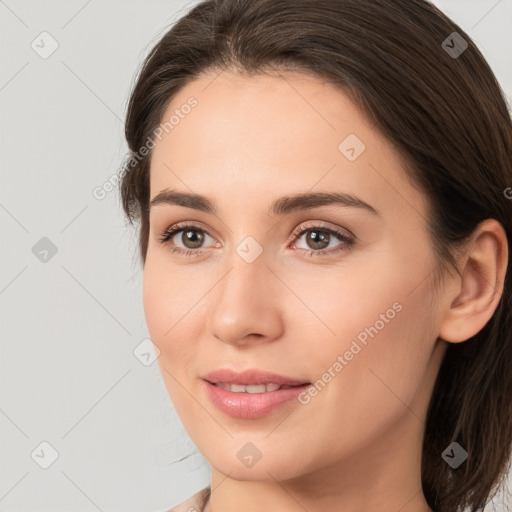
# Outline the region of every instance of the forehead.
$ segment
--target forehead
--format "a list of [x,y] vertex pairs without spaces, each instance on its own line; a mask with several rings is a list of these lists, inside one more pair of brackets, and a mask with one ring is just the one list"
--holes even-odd
[[403,212],[407,207],[404,195],[422,204],[421,194],[412,188],[399,170],[402,164],[398,153],[340,89],[321,79],[295,72],[287,72],[279,76],[259,75],[248,77],[224,70],[218,75],[212,73],[204,75],[182,88],[169,103],[161,119],[162,125],[172,119],[156,143],[151,159],[151,198],[166,187],[192,191],[213,197],[226,198],[232,204],[239,200],[241,206],[257,197],[270,197],[288,193],[299,193],[309,190],[322,191],[337,190],[358,195],[378,208],[388,201],[390,206]]

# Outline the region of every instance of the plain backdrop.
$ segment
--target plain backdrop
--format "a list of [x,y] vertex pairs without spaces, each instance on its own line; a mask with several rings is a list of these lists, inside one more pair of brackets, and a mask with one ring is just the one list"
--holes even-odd
[[[57,1],[0,0],[0,32],[1,44],[0,93],[1,108],[0,267],[0,510],[13,512],[166,511],[209,483],[211,469],[184,431],[167,394],[156,363],[148,364],[144,339],[149,338],[143,315],[140,266],[136,258],[136,232],[126,227],[116,191],[108,183],[117,174],[127,149],[123,137],[123,123],[128,95],[141,60],[170,25],[197,2],[122,0],[79,0]],[[510,101],[512,97],[512,0],[439,0],[434,2],[472,36],[493,68]],[[502,495],[487,510],[506,511]]]

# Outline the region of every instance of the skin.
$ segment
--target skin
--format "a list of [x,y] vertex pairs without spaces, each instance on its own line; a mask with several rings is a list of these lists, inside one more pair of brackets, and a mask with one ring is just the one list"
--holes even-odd
[[[170,102],[162,119],[167,119],[193,95],[199,104],[156,144],[152,154],[150,176],[151,198],[166,188],[205,195],[218,207],[217,216],[173,204],[159,204],[150,209],[150,231],[143,283],[144,308],[150,336],[161,352],[158,361],[165,385],[188,434],[212,466],[212,497],[207,509],[217,512],[297,512],[430,511],[420,487],[421,446],[428,403],[447,344],[464,341],[480,330],[492,316],[501,295],[507,260],[506,236],[500,224],[491,219],[481,224],[458,261],[463,277],[449,273],[437,294],[431,282],[436,261],[426,229],[427,203],[424,195],[406,180],[399,154],[339,89],[315,77],[290,71],[278,76],[240,76],[231,70],[206,75],[185,86]],[[315,383],[348,350],[357,335],[374,324],[395,302],[403,306],[307,405],[292,401],[262,419],[234,419],[219,411],[204,393],[200,377],[217,368],[258,368]],[[279,197],[304,192],[335,192],[351,193],[379,210],[379,216],[358,208],[333,205],[277,216],[267,214],[271,202]],[[327,255],[307,254],[320,249],[307,237],[314,229],[294,239],[294,229],[306,224],[339,229],[356,237],[354,245],[335,253],[344,243],[331,234]],[[171,252],[171,246],[194,250],[181,230],[166,246],[158,240],[171,225],[185,221],[199,225],[204,237],[201,254],[188,257]],[[349,161],[337,147],[350,134],[355,134],[367,147],[355,161]],[[250,264],[240,257],[235,248],[248,236],[253,237],[264,251]],[[240,462],[236,453],[249,441],[263,454],[250,469]]]

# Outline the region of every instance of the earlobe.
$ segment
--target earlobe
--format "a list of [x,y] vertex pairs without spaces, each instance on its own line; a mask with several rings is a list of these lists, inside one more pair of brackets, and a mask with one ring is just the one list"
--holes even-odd
[[455,343],[465,341],[479,332],[487,323],[493,315],[502,296],[508,260],[508,244],[506,234],[500,223],[493,219],[485,219],[477,228],[473,234],[462,258],[461,271],[462,277],[457,275],[457,283],[451,288],[455,297],[451,299],[447,297],[449,305],[445,313],[440,328],[439,336],[447,342]]

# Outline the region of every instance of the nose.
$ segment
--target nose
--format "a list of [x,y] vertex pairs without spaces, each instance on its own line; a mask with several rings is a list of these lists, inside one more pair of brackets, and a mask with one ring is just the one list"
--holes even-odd
[[228,267],[211,298],[213,304],[208,324],[210,335],[226,343],[238,346],[257,343],[267,343],[280,337],[283,331],[284,303],[283,298],[284,286],[269,267],[263,253],[255,260],[249,263],[235,252],[229,260]]

